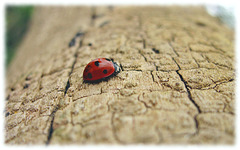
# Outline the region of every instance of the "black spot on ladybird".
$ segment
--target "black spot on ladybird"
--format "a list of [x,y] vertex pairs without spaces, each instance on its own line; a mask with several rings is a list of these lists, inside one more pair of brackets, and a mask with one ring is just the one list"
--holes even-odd
[[97,66],[99,66],[99,61],[96,61],[95,64]]
[[91,66],[87,66],[85,70],[87,73],[91,68]]
[[92,78],[92,74],[90,73],[88,73],[88,78],[91,79]]
[[104,72],[102,73],[107,74],[107,70],[106,69],[102,71]]

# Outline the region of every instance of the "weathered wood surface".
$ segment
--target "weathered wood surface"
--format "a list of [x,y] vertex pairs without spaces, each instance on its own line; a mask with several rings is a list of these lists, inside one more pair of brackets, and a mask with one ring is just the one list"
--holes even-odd
[[[234,144],[235,130],[234,124],[235,116],[235,103],[234,92],[235,82],[233,33],[216,19],[210,16],[200,7],[182,7],[172,6],[170,7],[55,7],[42,7],[36,8],[31,27],[7,73],[7,78],[5,120],[5,143],[10,144],[77,144],[98,143],[127,144],[131,143],[184,144]],[[85,66],[89,61],[99,57],[108,57],[112,58],[121,65],[122,71],[115,77],[98,84],[91,84],[83,83],[82,73]]]

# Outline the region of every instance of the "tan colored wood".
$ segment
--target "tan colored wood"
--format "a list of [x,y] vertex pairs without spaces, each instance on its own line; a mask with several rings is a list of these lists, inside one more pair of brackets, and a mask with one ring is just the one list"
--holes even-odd
[[[155,6],[141,7],[37,7],[29,30],[15,58],[7,72],[5,132],[5,143],[10,144],[125,144],[135,144],[139,143],[150,144],[234,144],[235,130],[234,124],[235,118],[235,83],[233,31],[226,27],[215,18],[208,15],[202,7]],[[112,58],[121,66],[122,70],[117,76],[97,84],[83,83],[82,75],[84,68],[89,61],[100,57],[107,57]],[[78,32],[82,34],[74,38]],[[76,42],[72,43],[68,46],[72,39]]]

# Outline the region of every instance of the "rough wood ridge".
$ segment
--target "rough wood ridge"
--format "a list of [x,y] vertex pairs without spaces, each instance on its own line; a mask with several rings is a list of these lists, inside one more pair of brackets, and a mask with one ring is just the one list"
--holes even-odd
[[[235,81],[233,32],[223,25],[215,18],[208,15],[202,7],[180,7],[176,6],[166,7],[136,7],[40,7],[36,8],[31,27],[7,73],[5,121],[5,143],[10,144],[97,144],[136,144],[140,143],[169,144],[234,144],[235,130],[234,124],[235,116],[235,102],[234,93]],[[115,77],[98,84],[91,84],[83,83],[82,74],[85,65],[91,60],[100,57],[106,57],[113,58],[121,67],[122,71]]]

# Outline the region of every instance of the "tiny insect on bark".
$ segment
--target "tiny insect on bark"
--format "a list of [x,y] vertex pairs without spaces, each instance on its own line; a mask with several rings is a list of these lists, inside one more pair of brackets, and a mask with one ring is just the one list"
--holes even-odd
[[89,82],[98,82],[109,78],[110,77],[114,76],[120,72],[120,68],[118,64],[110,59],[106,58],[97,58],[88,63],[84,70],[83,75],[83,77],[84,81]]

